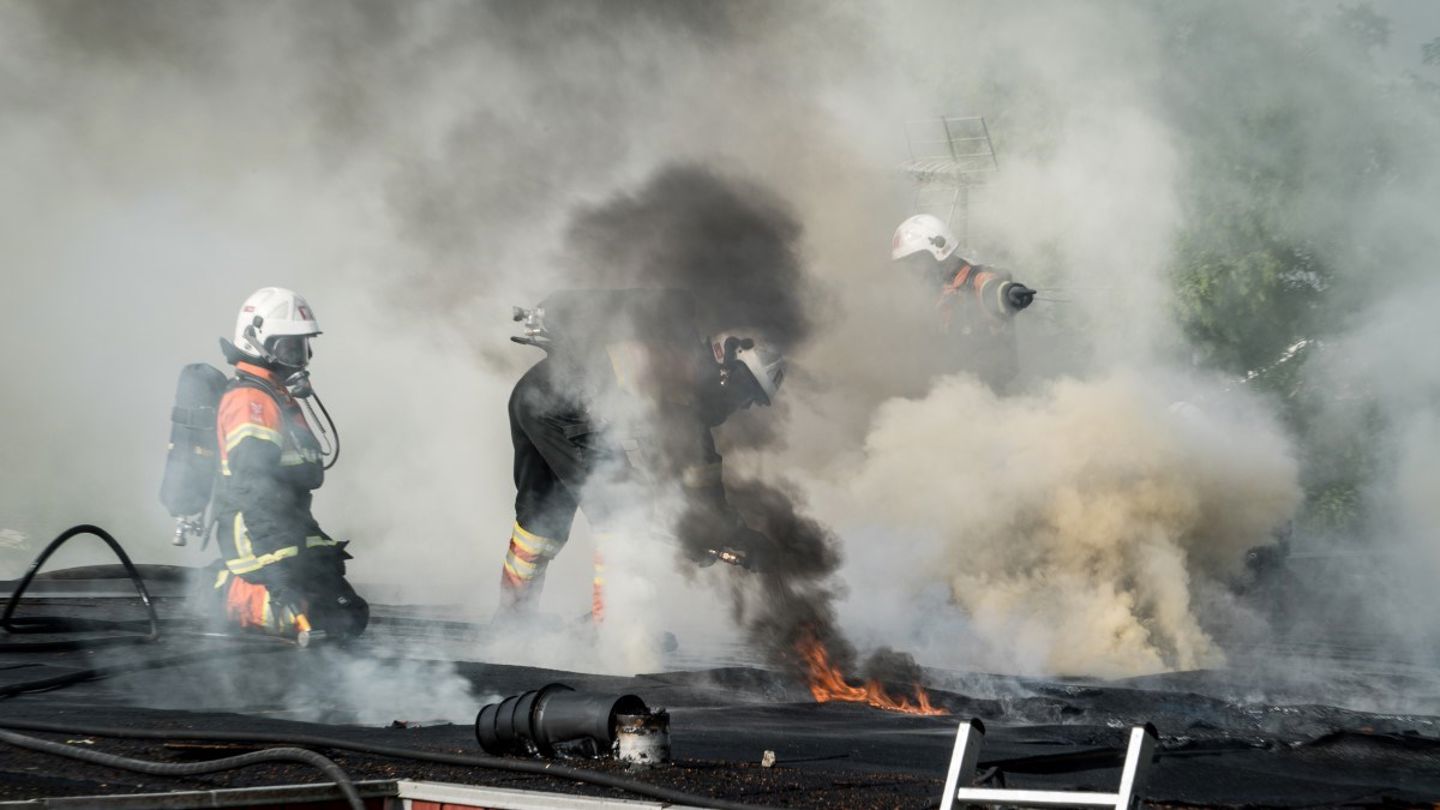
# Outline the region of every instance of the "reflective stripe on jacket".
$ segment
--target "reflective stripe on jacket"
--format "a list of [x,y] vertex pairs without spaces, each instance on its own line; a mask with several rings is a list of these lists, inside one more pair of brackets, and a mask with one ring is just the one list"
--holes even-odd
[[[1008,273],[974,265],[965,262],[950,280],[942,288],[936,305],[942,331],[950,331],[957,320],[957,310],[964,312],[958,319],[967,326],[974,326],[976,321],[1005,322],[1016,312],[1008,303],[1006,292],[1014,284]],[[976,318],[976,308],[989,318]]]
[[217,434],[222,468],[216,498],[220,545],[227,569],[236,574],[252,573],[271,564],[297,555],[305,548],[336,545],[320,529],[310,512],[312,490],[323,484],[324,472],[319,444],[306,422],[297,401],[290,396],[277,376],[268,369],[245,362],[237,364],[237,376],[221,399],[217,415]]

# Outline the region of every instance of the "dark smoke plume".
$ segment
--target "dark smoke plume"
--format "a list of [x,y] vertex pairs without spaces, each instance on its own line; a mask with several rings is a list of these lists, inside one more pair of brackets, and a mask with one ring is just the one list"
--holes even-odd
[[[743,326],[785,351],[803,342],[814,323],[808,303],[817,299],[796,250],[801,230],[795,215],[774,194],[756,184],[727,178],[697,166],[673,165],[662,169],[636,192],[579,212],[572,221],[566,242],[572,278],[583,279],[585,286],[616,288],[640,287],[685,289],[693,293],[702,335]],[[836,665],[849,670],[856,654],[837,626],[834,604],[840,594],[833,576],[841,564],[838,540],[828,528],[799,511],[794,492],[755,480],[729,481],[726,495],[747,526],[770,540],[766,547],[752,550],[757,570],[734,590],[736,620],[743,624],[749,642],[773,664],[797,668],[795,645],[808,635],[825,645]],[[717,519],[711,503],[688,502],[676,528],[686,555],[695,560],[734,541],[734,525]],[[783,412],[753,413],[739,432],[725,432],[732,445],[759,446],[778,439]]]
[[805,303],[814,296],[796,250],[802,228],[788,206],[757,184],[729,179],[697,166],[679,165],[662,168],[639,191],[578,212],[568,231],[566,257],[578,286],[678,288],[693,292],[699,305],[700,330],[707,334],[736,327],[752,328],[785,351],[796,346],[811,332],[812,320]]
[[[735,620],[743,625],[748,642],[771,663],[799,670],[796,645],[808,636],[825,645],[833,664],[848,672],[855,660],[855,650],[838,627],[834,604],[843,594],[837,581],[832,578],[842,562],[838,540],[829,528],[797,509],[797,495],[781,487],[751,479],[730,482],[726,494],[747,525],[764,535],[771,542],[764,548],[750,550],[755,570],[738,582],[733,592]],[[680,521],[679,534],[692,556],[703,557],[705,550],[725,544],[730,537],[716,534],[717,524],[702,519],[701,513],[693,509]]]
[[922,683],[923,673],[917,662],[910,654],[894,650],[888,647],[881,647],[870,654],[861,670],[863,677],[868,680],[874,680],[889,684],[908,685]]

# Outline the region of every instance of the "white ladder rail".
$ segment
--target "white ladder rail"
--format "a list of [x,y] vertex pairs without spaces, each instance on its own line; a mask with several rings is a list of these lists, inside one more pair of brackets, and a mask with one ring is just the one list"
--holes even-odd
[[1118,791],[1112,792],[979,788],[970,786],[975,777],[985,728],[977,718],[961,723],[957,730],[955,746],[947,773],[940,810],[952,810],[957,802],[964,804],[999,804],[1022,807],[1086,807],[1131,810],[1137,802],[1157,743],[1157,731],[1149,724],[1132,727]]

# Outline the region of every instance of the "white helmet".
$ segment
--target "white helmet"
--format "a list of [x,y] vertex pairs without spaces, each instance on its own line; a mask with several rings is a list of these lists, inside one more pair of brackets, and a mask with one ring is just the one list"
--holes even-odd
[[783,381],[785,370],[785,360],[778,351],[758,343],[755,339],[741,336],[731,331],[711,337],[711,346],[715,361],[723,367],[737,361],[749,371],[758,385],[762,396],[758,398],[760,404],[769,406]]
[[929,214],[917,214],[903,221],[895,231],[892,242],[892,260],[898,260],[924,250],[932,254],[937,261],[943,261],[955,251],[957,243],[954,233],[946,223],[937,217]]
[[308,338],[322,333],[309,305],[300,295],[288,289],[273,287],[266,287],[257,291],[247,298],[241,308],[237,318],[234,341],[236,348],[251,357],[294,368],[303,368],[309,360],[310,354]]

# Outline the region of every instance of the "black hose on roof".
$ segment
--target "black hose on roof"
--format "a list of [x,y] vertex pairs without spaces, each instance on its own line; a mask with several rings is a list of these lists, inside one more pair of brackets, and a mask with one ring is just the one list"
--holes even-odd
[[[0,616],[0,627],[11,634],[48,633],[80,630],[113,629],[124,624],[91,620],[44,617],[16,620],[13,616],[21,598],[49,557],[65,543],[78,535],[89,534],[98,537],[114,552],[134,585],[148,615],[148,635],[85,640],[36,642],[34,651],[45,651],[152,642],[160,637],[158,616],[142,577],[120,544],[106,531],[98,526],[82,524],[65,530],[47,545],[30,565],[24,576],[10,596]],[[26,651],[27,645],[9,645],[6,651]]]
[[416,761],[540,775],[610,788],[671,803],[724,810],[776,810],[765,806],[716,798],[650,784],[636,779],[551,763],[478,755],[449,754],[354,742],[346,739],[307,734],[166,729],[145,729],[81,726],[0,718],[0,728],[118,738],[175,740],[180,739],[321,747]]
[[[156,730],[120,728],[81,727],[0,719],[0,727],[131,739],[185,739],[317,746],[403,759],[547,776],[587,783],[673,803],[727,810],[770,810],[764,806],[719,799],[658,786],[634,779],[556,764],[493,757],[426,752],[387,746],[369,745],[318,735]],[[109,644],[150,642],[159,638],[158,617],[142,578],[119,543],[103,529],[85,523],[62,532],[40,553],[10,597],[0,618],[0,627],[12,633],[54,632],[58,629],[95,629],[109,623],[57,618],[39,618],[17,622],[11,619],[20,599],[43,564],[65,541],[82,534],[95,534],[114,551],[134,583],[150,617],[148,636],[34,643],[35,650],[84,648]],[[53,689],[117,674],[154,669],[229,655],[283,651],[289,647],[222,651],[206,651],[134,663],[88,669],[0,687],[0,699],[27,692]],[[0,740],[22,744],[11,737],[58,748],[38,749],[68,757],[78,753],[155,767],[190,767],[227,761],[181,765],[164,765],[91,752],[79,752],[72,747],[0,731]],[[342,790],[353,787],[341,770]],[[29,643],[9,646],[29,649]],[[313,755],[337,768],[333,763],[317,754]],[[252,759],[243,764],[273,760]],[[229,759],[238,761],[254,754]]]
[[22,748],[113,768],[158,776],[184,776],[206,774],[235,769],[268,762],[297,762],[315,767],[336,783],[352,810],[365,810],[365,806],[349,775],[333,761],[315,752],[303,748],[279,747],[198,763],[159,763],[146,760],[135,759],[0,730],[0,741]]

